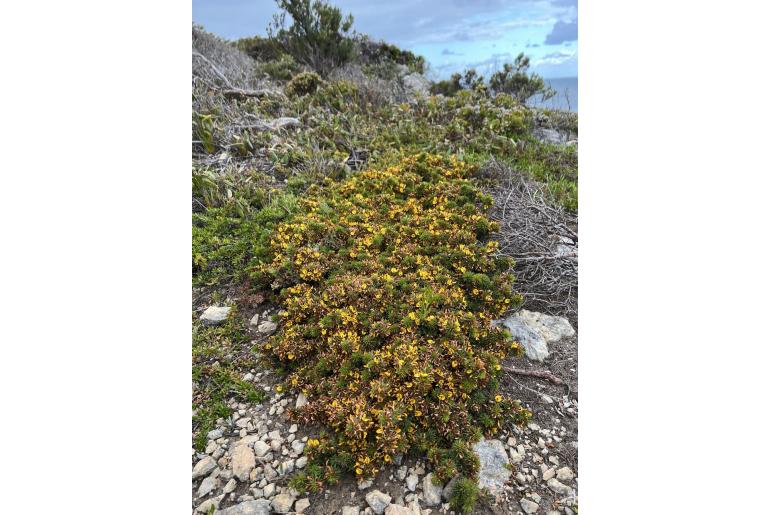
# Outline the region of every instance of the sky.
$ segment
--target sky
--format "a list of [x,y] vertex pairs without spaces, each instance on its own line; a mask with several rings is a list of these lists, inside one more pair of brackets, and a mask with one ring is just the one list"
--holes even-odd
[[[577,35],[577,0],[330,0],[346,14],[351,12],[354,17],[353,29],[377,40],[381,39],[424,56],[430,65],[430,78],[446,78],[454,72],[473,67],[486,77],[522,52],[531,57],[531,70],[546,78],[576,77],[578,48]],[[229,39],[265,34],[265,30],[277,8],[274,0],[193,0],[193,21],[219,36]]]

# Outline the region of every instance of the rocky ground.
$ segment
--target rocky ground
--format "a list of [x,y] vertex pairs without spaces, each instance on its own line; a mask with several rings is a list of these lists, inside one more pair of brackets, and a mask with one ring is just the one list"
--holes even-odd
[[[268,370],[254,368],[242,377],[268,394],[264,403],[252,405],[229,400],[234,415],[217,421],[217,427],[208,433],[205,452],[192,451],[192,513],[245,514],[296,513],[358,515],[362,514],[419,515],[452,513],[448,500],[453,484],[435,485],[426,460],[403,457],[385,469],[372,481],[357,484],[351,476],[319,493],[301,495],[287,486],[292,474],[306,466],[305,445],[317,428],[298,427],[287,419],[289,407],[301,406],[305,399],[275,392],[274,387],[279,379]],[[505,365],[506,372],[503,389],[533,411],[534,417],[525,429],[512,425],[494,438],[477,443],[474,449],[481,461],[479,484],[485,492],[472,513],[479,514],[521,513],[526,514],[570,515],[577,512],[577,337],[567,319],[522,311],[502,321],[524,345],[528,356],[510,359]],[[264,306],[249,314],[251,330],[256,341],[267,337],[278,328],[267,318],[275,310]],[[221,306],[197,306],[201,321],[209,326],[221,323],[229,313],[224,301]],[[555,377],[549,380],[526,374],[531,371],[551,371]]]

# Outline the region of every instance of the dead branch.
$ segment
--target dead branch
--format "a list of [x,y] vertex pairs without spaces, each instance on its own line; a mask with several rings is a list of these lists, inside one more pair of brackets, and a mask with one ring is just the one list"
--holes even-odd
[[564,381],[550,372],[551,371],[528,370],[518,369],[511,367],[504,367],[504,371],[518,375],[525,376],[535,377],[548,380],[554,384],[559,385],[564,384]]
[[234,87],[227,77],[207,58],[198,52],[193,50],[192,55],[201,59],[210,66],[212,70],[216,73],[218,77],[220,77],[228,88],[234,89]]
[[267,89],[253,90],[247,90],[235,88],[233,89],[228,89],[222,90],[222,94],[227,98],[242,99],[252,97],[261,98],[276,93],[272,90]]

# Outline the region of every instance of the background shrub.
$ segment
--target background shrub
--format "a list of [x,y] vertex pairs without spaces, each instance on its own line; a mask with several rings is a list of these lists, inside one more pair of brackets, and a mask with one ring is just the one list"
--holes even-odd
[[289,96],[301,96],[313,93],[317,90],[322,81],[321,77],[317,73],[311,72],[303,72],[293,77],[286,87],[284,92]]

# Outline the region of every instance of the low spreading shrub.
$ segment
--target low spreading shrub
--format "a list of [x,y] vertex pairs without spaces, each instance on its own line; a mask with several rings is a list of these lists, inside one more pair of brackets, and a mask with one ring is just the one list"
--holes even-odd
[[454,510],[460,513],[471,513],[475,505],[479,495],[479,489],[476,482],[467,478],[460,478],[454,486],[450,499],[450,507]]
[[290,97],[302,96],[314,93],[322,82],[321,76],[313,72],[302,72],[293,77],[287,85],[284,92]]
[[[522,301],[512,290],[511,260],[495,257],[496,243],[485,239],[497,226],[483,214],[492,201],[476,189],[469,180],[474,168],[453,158],[421,154],[384,169],[369,169],[339,183],[327,181],[321,186],[311,186],[300,202],[300,212],[287,222],[279,224],[269,245],[269,260],[258,268],[255,278],[281,293],[281,330],[262,346],[262,355],[286,375],[282,388],[305,392],[310,402],[294,415],[298,421],[323,424],[328,430],[306,444],[317,477],[332,478],[341,471],[354,471],[358,477],[372,477],[396,455],[410,451],[425,452],[438,477],[444,481],[459,473],[473,478],[479,464],[469,445],[485,434],[496,432],[506,419],[524,423],[532,414],[497,392],[501,359],[520,348],[503,329],[491,326],[491,321]],[[301,477],[310,487],[318,478]]]

